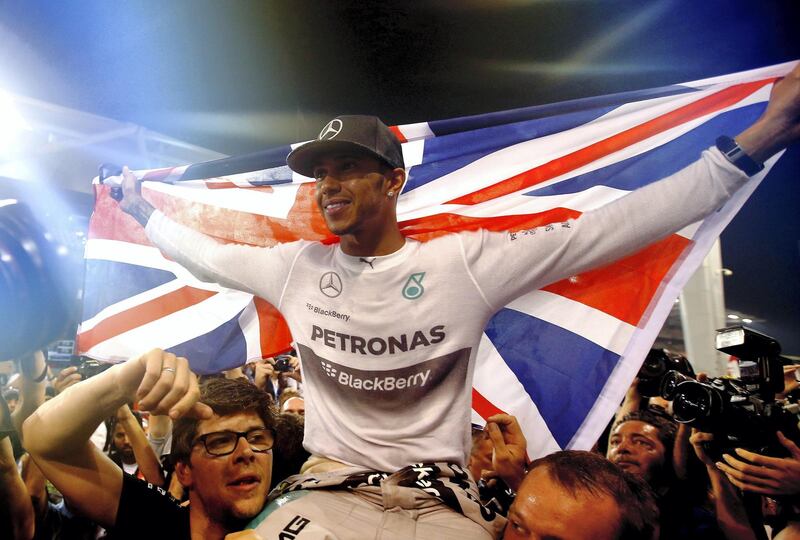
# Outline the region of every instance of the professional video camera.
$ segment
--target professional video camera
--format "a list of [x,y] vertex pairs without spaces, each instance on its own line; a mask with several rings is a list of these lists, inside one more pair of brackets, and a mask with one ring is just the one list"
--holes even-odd
[[732,453],[734,448],[744,448],[760,454],[784,458],[789,454],[776,437],[776,431],[780,431],[791,440],[800,443],[800,430],[798,426],[798,405],[785,400],[775,401],[775,395],[784,390],[783,363],[779,343],[770,337],[743,326],[737,326],[716,331],[716,349],[739,358],[740,378],[712,378],[705,382],[699,382],[674,374],[667,375],[661,396],[672,401],[674,420],[714,434],[714,441],[705,448],[711,458],[717,460],[724,453]]
[[663,396],[663,388],[665,384],[670,384],[675,373],[691,378],[695,376],[692,366],[684,356],[670,352],[666,349],[660,349],[652,348],[646,357],[638,373],[638,383],[637,387],[639,394],[645,397]]
[[[48,343],[73,331],[76,323],[82,283],[83,248],[66,226],[51,218],[49,231],[41,225],[28,206],[13,199],[0,200],[0,360],[18,359],[21,371],[35,378],[38,374],[31,373],[32,352],[43,349]],[[8,420],[7,408],[0,402],[0,436],[11,430]]]

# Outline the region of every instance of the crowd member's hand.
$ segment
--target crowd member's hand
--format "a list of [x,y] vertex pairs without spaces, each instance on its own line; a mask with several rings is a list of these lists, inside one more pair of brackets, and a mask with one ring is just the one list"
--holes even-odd
[[798,369],[798,365],[789,365],[783,367],[784,375],[784,387],[783,391],[776,395],[776,399],[783,399],[791,392],[800,387],[800,382],[797,380],[796,373]]
[[78,366],[68,366],[60,371],[53,382],[53,386],[57,394],[63,392],[64,390],[82,380],[82,376],[78,372]]
[[298,358],[294,356],[290,356],[288,361],[291,368],[292,366],[292,371],[288,372],[284,372],[281,374],[289,378],[292,378],[299,383],[302,383],[302,376],[301,371],[300,362]]
[[800,494],[800,448],[778,431],[777,436],[782,445],[789,451],[791,457],[779,458],[761,455],[744,449],[735,449],[736,454],[745,461],[728,454],[723,455],[724,462],[716,463],[717,467],[726,474],[729,480],[740,489],[764,495],[793,495]]
[[119,387],[138,401],[140,410],[158,414],[167,414],[173,419],[189,414],[208,419],[212,413],[209,407],[198,402],[199,390],[196,376],[191,372],[187,359],[159,349],[155,349],[138,358],[127,362],[114,371]]
[[494,472],[503,479],[510,488],[517,491],[525,475],[527,462],[527,441],[516,418],[507,414],[496,414],[487,419],[486,429],[494,447],[492,465]]
[[704,444],[714,440],[713,434],[699,431],[695,428],[691,428],[691,435],[689,440],[693,448],[696,455],[701,462],[708,467],[715,467],[715,463],[707,454],[704,447]]
[[274,366],[274,359],[269,358],[267,359],[262,359],[255,363],[255,373],[254,380],[255,386],[265,391],[268,380],[275,374]]
[[642,397],[638,390],[639,380],[637,376],[632,382],[627,391],[622,404],[621,404],[616,413],[614,421],[617,422],[623,418],[626,415],[632,412],[639,410],[642,398]]

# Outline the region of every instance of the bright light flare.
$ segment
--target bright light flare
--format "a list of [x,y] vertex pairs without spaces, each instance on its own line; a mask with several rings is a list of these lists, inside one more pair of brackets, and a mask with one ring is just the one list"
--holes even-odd
[[19,135],[22,131],[30,131],[31,127],[16,109],[14,100],[5,92],[0,89],[0,154],[6,154],[15,150]]

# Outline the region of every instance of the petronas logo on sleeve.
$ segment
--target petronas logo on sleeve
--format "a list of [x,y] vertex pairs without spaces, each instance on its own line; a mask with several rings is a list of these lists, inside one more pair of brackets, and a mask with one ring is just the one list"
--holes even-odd
[[424,289],[422,282],[426,272],[412,273],[411,275],[405,284],[402,291],[403,297],[410,300],[414,300],[422,296]]

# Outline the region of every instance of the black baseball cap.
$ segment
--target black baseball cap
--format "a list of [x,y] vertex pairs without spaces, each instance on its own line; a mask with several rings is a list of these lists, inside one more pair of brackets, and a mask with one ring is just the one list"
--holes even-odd
[[317,139],[295,148],[287,157],[287,164],[293,171],[308,177],[312,177],[314,165],[322,155],[332,152],[355,151],[371,155],[381,160],[392,168],[405,168],[400,142],[391,130],[377,117],[361,115],[345,115],[334,118],[322,129]]

